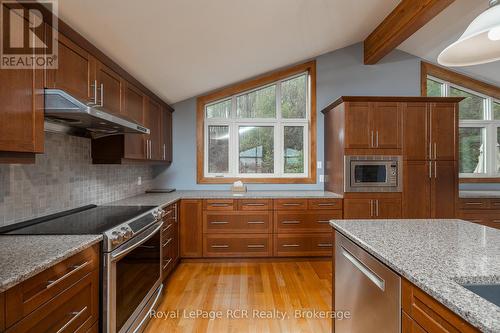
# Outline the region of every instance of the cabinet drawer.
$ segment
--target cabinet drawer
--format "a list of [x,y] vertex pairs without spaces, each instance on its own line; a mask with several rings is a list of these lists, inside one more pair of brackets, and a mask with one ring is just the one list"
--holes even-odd
[[471,222],[494,228],[500,229],[500,211],[496,210],[460,210],[458,213],[458,218]]
[[490,205],[489,204],[489,200],[480,198],[475,198],[465,199],[461,198],[463,199],[459,199],[459,209],[488,209]]
[[309,199],[308,202],[308,207],[309,209],[318,210],[333,210],[342,209],[342,199]]
[[91,271],[98,270],[99,266],[99,245],[97,244],[49,268],[35,276],[21,283],[6,291],[5,295],[6,301],[6,326],[9,327],[41,306],[49,301],[81,279]]
[[179,249],[178,238],[170,238],[162,240],[162,278],[163,280],[167,278],[173,270],[178,261],[179,255]]
[[206,212],[204,215],[204,233],[270,233],[272,230],[272,212],[247,212],[243,213],[235,212],[222,213]]
[[272,234],[206,234],[204,237],[204,256],[209,257],[267,257],[272,255]]
[[162,226],[162,230],[161,234],[163,239],[167,239],[173,237],[177,237],[178,233],[178,224],[174,222],[164,222],[164,225]]
[[308,206],[307,201],[307,199],[278,199],[274,200],[274,209],[277,210],[306,210]]
[[274,255],[279,257],[300,256],[332,256],[333,250],[333,236],[331,231],[327,233],[317,234],[274,234]]
[[175,220],[177,215],[177,205],[175,204],[171,205],[170,205],[162,209],[164,210],[163,216],[162,216],[164,221],[173,220]]
[[98,319],[99,281],[99,271],[95,270],[81,279],[74,285],[46,303],[13,326],[6,330],[7,333],[37,332],[63,332],[67,333],[74,332],[87,332]]
[[234,200],[232,199],[208,199],[203,201],[204,203],[204,208],[205,210],[218,211],[230,211],[234,210]]
[[238,200],[238,209],[244,211],[259,211],[272,210],[273,205],[272,204],[272,200],[270,199],[242,199]]
[[275,232],[280,233],[299,232],[297,233],[318,232],[331,232],[332,228],[329,224],[329,220],[334,219],[342,219],[342,212],[337,210],[333,211],[327,211],[319,213],[301,212],[282,212],[284,211],[275,212]]

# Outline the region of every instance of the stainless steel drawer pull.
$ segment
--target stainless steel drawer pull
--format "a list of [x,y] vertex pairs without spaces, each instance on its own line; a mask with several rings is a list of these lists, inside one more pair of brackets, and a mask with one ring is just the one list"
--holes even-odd
[[164,228],[162,228],[162,232],[163,232],[171,228],[173,224],[171,223],[169,224]]
[[57,332],[58,333],[64,332],[69,325],[70,325],[86,311],[88,307],[86,305],[84,308],[77,312],[70,312],[69,314],[72,316],[70,320],[60,328]]
[[296,221],[295,220],[291,221],[282,221],[282,224],[300,224],[300,221]]
[[266,246],[259,244],[255,245],[247,245],[248,248],[263,248]]
[[211,204],[210,205],[210,206],[215,207],[227,207],[230,205],[226,203],[213,203]]
[[465,205],[483,205],[483,203],[481,202],[466,202]]
[[317,223],[329,223],[329,221],[327,220],[317,220]]
[[165,270],[171,262],[173,259],[171,258],[169,258],[163,266],[162,269]]
[[316,245],[319,247],[333,247],[333,244],[329,243],[320,243]]
[[334,206],[337,204],[335,203],[319,203],[318,206],[322,206],[320,207],[327,206]]
[[211,245],[212,248],[229,248],[229,245]]
[[166,242],[162,244],[162,247],[164,247],[171,243],[173,239],[174,238],[169,238],[169,239],[165,241]]
[[169,215],[174,211],[172,209],[171,209],[167,211],[162,215],[165,216]]
[[301,245],[297,244],[284,244],[281,246],[286,247],[298,247]]
[[55,280],[51,280],[47,281],[48,285],[47,283],[46,289],[48,289],[54,286],[65,279],[84,268],[89,265],[90,262],[88,261],[85,262],[79,265],[71,266],[72,270]]
[[283,203],[283,206],[300,206],[300,204],[298,203]]
[[385,292],[385,281],[378,276],[374,272],[358,259],[343,247],[341,247],[343,256],[369,279],[380,289]]
[[243,205],[247,206],[263,206],[266,204],[262,203],[247,203]]
[[227,224],[230,222],[224,221],[213,221],[209,223],[213,224]]
[[251,224],[265,224],[265,222],[263,221],[249,221],[246,223]]
[[500,220],[495,219],[491,221],[494,223],[500,223]]

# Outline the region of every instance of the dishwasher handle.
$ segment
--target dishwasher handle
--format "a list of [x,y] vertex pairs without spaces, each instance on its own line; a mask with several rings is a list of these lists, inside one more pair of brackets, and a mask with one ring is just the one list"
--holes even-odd
[[343,257],[345,258],[352,264],[360,271],[371,281],[380,289],[385,292],[385,281],[382,279],[374,272],[362,262],[342,246],[341,245],[342,253]]

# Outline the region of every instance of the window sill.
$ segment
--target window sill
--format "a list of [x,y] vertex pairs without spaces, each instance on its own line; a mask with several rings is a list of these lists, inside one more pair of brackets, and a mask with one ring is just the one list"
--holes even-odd
[[490,178],[482,177],[474,177],[470,178],[459,178],[459,183],[500,183],[500,177],[488,177]]
[[243,183],[264,184],[316,184],[316,175],[314,174],[307,178],[223,178],[205,177],[201,177],[197,179],[197,184],[231,184],[237,181],[242,181]]

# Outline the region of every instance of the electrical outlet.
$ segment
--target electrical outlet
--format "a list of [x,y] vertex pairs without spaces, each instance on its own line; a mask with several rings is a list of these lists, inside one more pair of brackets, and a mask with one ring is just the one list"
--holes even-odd
[[319,181],[320,183],[324,183],[324,175],[319,175]]
[[317,161],[317,169],[322,169],[322,162],[321,161]]
[[137,179],[137,185],[142,185],[142,177],[139,176]]

